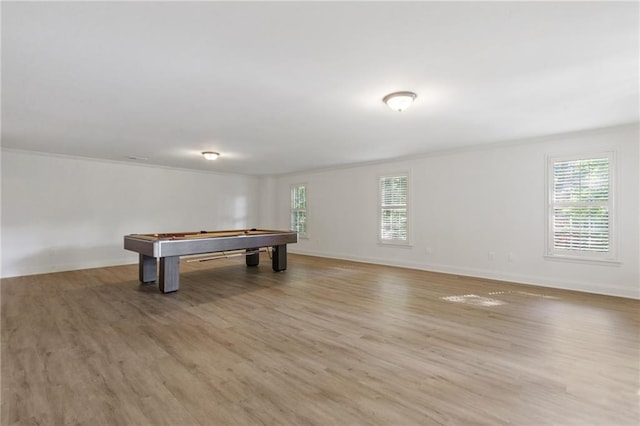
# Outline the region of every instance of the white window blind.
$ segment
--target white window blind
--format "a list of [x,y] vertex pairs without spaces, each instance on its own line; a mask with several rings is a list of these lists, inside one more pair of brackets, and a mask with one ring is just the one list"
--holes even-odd
[[612,210],[613,206],[612,181],[613,155],[606,153],[588,158],[576,158],[550,159],[549,245],[548,250],[549,255],[579,256],[585,258],[609,258],[613,257],[612,242]]
[[291,188],[291,229],[297,232],[301,236],[307,236],[307,194],[306,185],[293,185]]
[[408,175],[398,175],[396,176],[386,176],[380,177],[379,183],[380,205],[380,229],[379,237],[381,242],[408,242]]

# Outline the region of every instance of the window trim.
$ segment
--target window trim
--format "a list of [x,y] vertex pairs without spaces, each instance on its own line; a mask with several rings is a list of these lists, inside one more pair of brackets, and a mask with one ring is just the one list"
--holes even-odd
[[[557,155],[546,155],[545,204],[545,241],[544,258],[550,260],[557,260],[573,262],[581,262],[597,264],[619,264],[618,254],[617,221],[617,209],[616,182],[617,173],[616,156],[614,151],[602,151],[577,154]],[[554,248],[553,228],[554,218],[553,210],[555,205],[553,201],[554,169],[553,165],[558,162],[595,159],[598,158],[607,158],[609,169],[608,201],[607,206],[609,210],[608,236],[609,240],[609,251],[600,253],[572,251]]]
[[[309,211],[308,188],[308,183],[298,183],[296,184],[291,184],[289,194],[290,216],[290,226],[292,230],[296,230],[293,226],[293,213],[301,211],[305,212],[305,233],[298,233],[298,237],[302,239],[309,239],[309,230],[308,225]],[[294,189],[300,187],[305,187],[305,209],[293,208],[293,193]]]
[[[377,224],[376,228],[378,245],[386,246],[409,247],[413,247],[412,230],[412,214],[411,207],[412,193],[411,174],[409,170],[392,173],[379,174],[376,181],[377,189]],[[407,225],[407,240],[387,239],[381,239],[381,232],[382,218],[381,187],[380,183],[383,178],[401,177],[399,176],[403,176],[407,178],[407,199],[406,203]]]

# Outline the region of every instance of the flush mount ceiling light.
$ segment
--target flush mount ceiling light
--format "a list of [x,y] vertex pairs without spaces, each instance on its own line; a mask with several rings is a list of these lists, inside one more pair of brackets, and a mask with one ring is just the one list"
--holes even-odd
[[206,152],[202,152],[202,156],[203,155],[205,159],[210,160],[215,160],[221,155],[217,152],[207,151]]
[[396,111],[401,112],[406,109],[410,106],[417,96],[415,93],[407,91],[402,91],[398,92],[395,92],[387,95],[383,98],[383,102],[387,104],[391,109]]

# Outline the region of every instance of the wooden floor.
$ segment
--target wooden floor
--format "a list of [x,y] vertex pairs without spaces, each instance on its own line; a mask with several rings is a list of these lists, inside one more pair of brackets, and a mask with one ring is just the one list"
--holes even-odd
[[291,255],[287,272],[274,274],[266,257],[259,268],[246,268],[241,258],[182,264],[181,291],[166,295],[159,294],[155,285],[139,285],[134,265],[6,279],[2,280],[1,425],[25,424],[52,425],[80,424],[95,425],[464,425],[639,425],[640,302],[629,300],[395,268]]

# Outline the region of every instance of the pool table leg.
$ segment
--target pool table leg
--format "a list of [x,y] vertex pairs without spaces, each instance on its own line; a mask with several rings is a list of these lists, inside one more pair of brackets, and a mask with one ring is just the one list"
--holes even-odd
[[145,283],[152,282],[157,280],[157,261],[155,257],[148,256],[143,254],[139,254],[139,281]]
[[259,264],[259,249],[253,248],[251,249],[246,249],[246,265],[249,266],[258,266]]
[[172,256],[168,257],[160,257],[159,282],[159,290],[163,293],[176,292],[179,288],[179,256]]
[[287,249],[286,243],[282,245],[273,246],[272,259],[272,266],[273,270],[277,272],[286,270],[287,266]]

